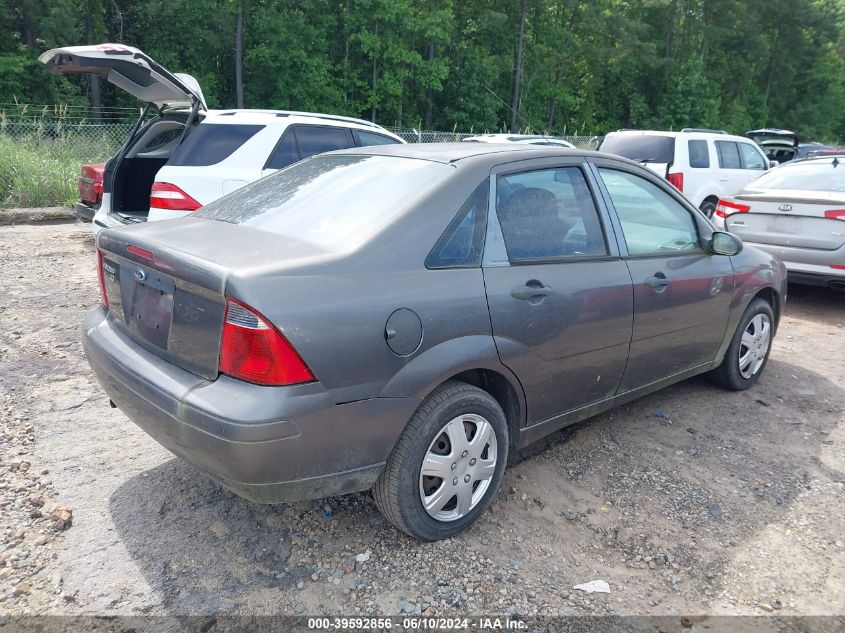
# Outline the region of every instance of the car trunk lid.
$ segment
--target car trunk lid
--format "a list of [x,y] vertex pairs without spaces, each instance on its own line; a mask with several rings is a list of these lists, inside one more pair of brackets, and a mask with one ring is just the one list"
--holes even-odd
[[140,50],[136,48],[119,44],[107,44],[63,47],[48,50],[39,56],[39,60],[46,65],[51,72],[62,73],[85,73],[98,75],[144,102],[154,105],[159,110],[166,108],[188,108],[199,102],[202,110],[208,110],[201,88],[195,78],[187,74],[170,72]]
[[750,207],[749,212],[730,215],[726,220],[726,228],[748,242],[823,250],[835,250],[845,245],[845,221],[824,216],[829,211],[845,209],[845,197],[842,193],[830,192],[815,192],[792,190],[778,190],[776,195],[769,193],[747,193],[736,196],[732,199]]
[[[207,379],[215,379],[218,375],[220,343],[224,320],[228,284],[231,278],[249,272],[277,270],[325,257],[327,252],[320,247],[248,227],[199,218],[187,218],[171,222],[158,222],[102,232],[99,239],[109,312],[131,338],[143,347],[170,362]],[[269,263],[266,256],[268,252],[280,253],[280,257]]]

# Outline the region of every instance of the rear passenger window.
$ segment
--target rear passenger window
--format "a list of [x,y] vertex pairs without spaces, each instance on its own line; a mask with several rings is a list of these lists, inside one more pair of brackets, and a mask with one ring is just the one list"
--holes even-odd
[[170,166],[207,166],[216,164],[224,160],[262,129],[264,125],[224,124],[208,124],[199,124],[172,153],[168,162]]
[[348,148],[352,146],[352,138],[349,130],[345,128],[314,126],[294,126],[301,157],[303,159],[313,155],[335,150]]
[[710,168],[709,150],[706,140],[691,140],[688,142],[689,158],[690,167],[695,168]]
[[428,269],[458,268],[477,267],[481,262],[486,225],[490,181],[485,180],[476,189],[462,207],[427,257],[425,264]]
[[396,144],[399,142],[394,139],[380,134],[357,130],[351,130],[357,146],[370,146],[392,144]]
[[281,169],[300,160],[300,155],[296,140],[296,137],[293,128],[288,128],[280,141],[277,145],[273,153],[265,166],[265,169]]
[[580,169],[574,167],[525,172],[499,176],[497,182],[497,201],[496,210],[510,262],[553,258],[562,258],[607,255],[607,249],[602,228],[591,192]]
[[741,163],[737,143],[725,141],[715,141],[719,161],[719,165],[721,168],[732,169],[741,169]]
[[742,155],[743,164],[745,169],[754,170],[766,170],[766,163],[761,153],[752,145],[745,143],[739,144]]

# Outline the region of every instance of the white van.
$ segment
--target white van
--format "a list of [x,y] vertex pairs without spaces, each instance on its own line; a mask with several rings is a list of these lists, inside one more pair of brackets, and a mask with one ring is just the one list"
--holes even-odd
[[719,198],[736,194],[770,167],[770,163],[758,145],[748,138],[731,135],[723,131],[691,128],[685,128],[679,132],[634,130],[621,130],[607,134],[599,146],[599,151],[618,155],[639,162],[668,180],[710,218],[715,211]]
[[52,72],[97,74],[147,104],[126,142],[105,165],[102,200],[93,215],[92,226],[96,235],[101,229],[138,222],[179,218],[251,182],[309,156],[333,150],[367,145],[405,143],[400,137],[371,122],[337,115],[273,110],[208,110],[200,85],[192,76],[168,71],[138,49],[120,43],[56,48],[43,53],[39,58]]

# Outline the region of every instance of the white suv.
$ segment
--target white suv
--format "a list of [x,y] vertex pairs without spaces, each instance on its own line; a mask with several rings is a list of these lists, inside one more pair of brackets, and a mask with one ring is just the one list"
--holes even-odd
[[208,110],[201,89],[193,76],[168,72],[138,49],[117,44],[57,48],[46,52],[38,58],[54,73],[95,73],[147,103],[126,144],[106,164],[103,182],[103,197],[91,224],[96,235],[101,229],[130,223],[179,218],[242,186],[309,156],[333,150],[366,145],[405,143],[403,139],[368,121],[335,115],[271,110]]
[[621,130],[607,134],[599,146],[598,151],[619,155],[638,162],[664,177],[710,218],[714,214],[719,198],[736,194],[770,167],[770,163],[757,144],[745,137],[730,135],[722,131],[687,128],[677,132],[633,130]]

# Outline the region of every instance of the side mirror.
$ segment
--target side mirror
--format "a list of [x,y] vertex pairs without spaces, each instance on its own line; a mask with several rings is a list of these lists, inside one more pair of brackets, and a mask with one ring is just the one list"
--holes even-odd
[[740,238],[728,232],[716,231],[712,235],[710,241],[710,250],[713,254],[730,256],[734,256],[740,253],[743,248],[743,244]]
[[779,164],[779,162],[775,160],[770,160],[768,161],[769,165],[769,168],[773,168],[778,166]]

